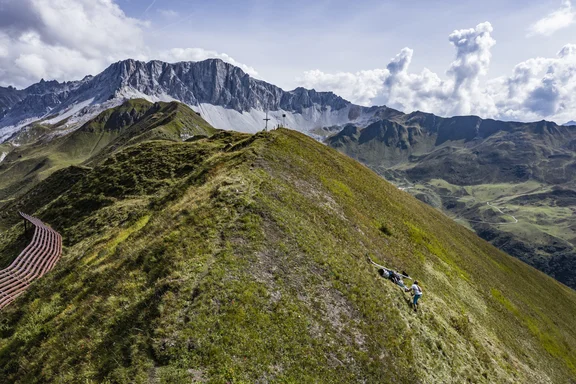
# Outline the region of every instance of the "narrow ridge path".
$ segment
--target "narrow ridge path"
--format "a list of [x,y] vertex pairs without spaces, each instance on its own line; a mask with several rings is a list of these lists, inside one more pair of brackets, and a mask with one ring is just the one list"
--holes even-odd
[[491,202],[487,202],[487,205],[498,210],[501,214],[506,215],[512,217],[513,221],[514,220],[516,221],[512,224],[514,224],[518,223],[518,219],[514,216],[510,214],[508,214],[504,212],[499,208],[491,204],[489,203]]
[[[508,216],[512,218],[515,222],[502,222],[500,223],[483,221],[479,220],[471,220],[463,218],[459,216],[453,217],[449,216],[455,221],[465,221],[471,223],[476,223],[496,225],[507,225],[516,224],[520,221],[516,217],[510,214],[503,211],[498,207],[491,204],[489,200],[485,203],[490,207],[495,209],[504,216]],[[479,203],[483,203],[472,196],[468,197],[462,197],[451,195],[447,195],[435,194],[441,198],[443,197],[452,198],[465,201],[475,201]],[[415,187],[398,187],[399,190],[407,192],[407,190],[411,189],[415,189]],[[423,184],[434,188],[433,184],[425,183]]]
[[62,239],[59,233],[50,228],[41,221],[33,217],[20,212],[20,215],[29,222],[34,225],[34,234],[32,240],[28,245],[12,263],[6,268],[0,271],[0,309],[10,304],[28,288],[32,281],[41,277],[51,270],[59,259],[62,253]]

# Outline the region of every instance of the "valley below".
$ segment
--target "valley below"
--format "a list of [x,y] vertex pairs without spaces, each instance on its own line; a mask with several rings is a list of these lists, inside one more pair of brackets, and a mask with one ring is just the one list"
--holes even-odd
[[574,275],[576,255],[576,191],[565,186],[560,188],[535,182],[528,182],[517,184],[494,184],[463,186],[452,185],[441,179],[434,179],[429,181],[405,187],[400,182],[399,187],[424,202],[442,211],[449,217],[477,233],[478,235],[509,254],[522,260],[572,287],[576,287],[576,280]]
[[509,254],[537,268],[571,287],[576,289],[576,155],[574,151],[576,136],[575,127],[562,127],[550,122],[522,123],[509,123],[481,119],[473,116],[442,119],[428,114],[416,112],[412,114],[388,117],[361,129],[351,124],[326,140],[329,145],[363,163],[407,193],[432,206]]

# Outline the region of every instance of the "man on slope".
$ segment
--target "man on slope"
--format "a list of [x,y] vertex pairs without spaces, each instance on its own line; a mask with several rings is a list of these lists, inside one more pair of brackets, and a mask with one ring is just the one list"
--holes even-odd
[[422,295],[422,293],[423,293],[418,281],[416,279],[413,284],[410,288],[405,288],[405,292],[407,292],[412,291],[413,299],[412,306],[415,312],[417,312],[418,306],[418,301]]

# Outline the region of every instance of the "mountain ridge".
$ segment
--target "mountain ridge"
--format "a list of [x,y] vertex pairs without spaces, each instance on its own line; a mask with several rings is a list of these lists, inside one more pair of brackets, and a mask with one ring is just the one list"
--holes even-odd
[[16,134],[12,141],[18,144],[5,150],[0,146],[0,154],[5,154],[0,161],[0,204],[3,199],[14,198],[25,193],[34,185],[56,171],[71,165],[89,165],[99,157],[108,156],[119,149],[142,141],[154,139],[181,141],[197,136],[210,136],[216,131],[196,113],[184,104],[176,102],[167,103],[163,102],[151,103],[142,99],[129,99],[118,107],[107,109],[75,130],[54,136],[54,129],[48,130],[43,127],[34,127]]
[[[251,135],[225,131],[191,142],[152,140],[123,148],[88,168],[75,170],[75,184],[62,185],[64,175],[56,173],[38,187],[42,190],[58,189],[61,193],[42,202],[24,196],[14,204],[33,213],[62,233],[66,245],[64,257],[53,272],[34,284],[28,292],[0,314],[0,381],[17,383],[94,381],[99,382],[189,382],[194,380],[220,382],[331,382],[410,383],[455,382],[506,383],[513,382],[570,383],[576,373],[575,292],[538,271],[501,252],[440,213],[404,193],[361,164],[298,132],[283,129]],[[405,269],[422,283],[424,294],[418,315],[408,306],[409,298],[366,261],[366,254],[388,267]],[[0,263],[8,264],[22,235],[22,225],[14,223],[0,239]]]
[[576,190],[576,126],[560,126],[552,122],[512,123],[474,117],[443,118],[417,112],[409,115],[398,115],[371,123],[364,128],[350,124],[326,140],[327,144],[367,165],[384,177],[477,232],[482,237],[512,255],[557,278],[576,289],[576,238],[572,192]]
[[352,103],[331,92],[318,92],[300,87],[287,91],[261,80],[252,78],[240,68],[219,59],[209,59],[197,62],[168,63],[157,60],[146,62],[130,59],[126,59],[112,64],[96,76],[87,76],[82,80],[60,83],[56,81],[41,81],[22,90],[11,88],[0,88],[0,142],[22,127],[34,121],[53,124],[61,122],[66,125],[77,127],[107,108],[114,107],[131,98],[144,98],[150,101],[181,101],[196,110],[213,126],[222,129],[256,132],[264,127],[263,121],[268,110],[271,126],[284,125],[316,137],[325,137],[349,123],[364,127],[381,119],[396,121],[405,124],[418,124],[424,121],[444,121],[454,119],[454,126],[468,126],[471,121],[491,121],[498,127],[524,123],[504,122],[472,116],[459,116],[444,118],[418,111],[405,113],[383,106],[363,107]]
[[[235,129],[256,131],[260,129],[266,111],[272,112],[275,125],[285,121],[284,114],[290,114],[287,118],[297,128],[304,130],[323,127],[315,119],[326,120],[327,125],[348,121],[350,117],[360,118],[363,112],[369,114],[373,109],[355,106],[331,92],[319,92],[302,88],[286,91],[273,85],[251,77],[240,69],[219,59],[210,59],[198,62],[165,63],[157,60],[145,62],[128,59],[112,64],[97,76],[90,76],[78,81],[63,83],[42,81],[21,91],[6,91],[11,97],[0,98],[0,109],[4,109],[4,115],[0,120],[0,127],[11,127],[14,131],[19,124],[25,123],[31,119],[47,119],[53,122],[75,115],[93,117],[95,107],[101,105],[101,109],[117,105],[129,98],[145,98],[151,101],[179,101],[197,109],[209,122],[221,124],[219,128],[230,129],[233,124]],[[211,110],[211,106],[220,107],[215,111]],[[18,102],[16,94],[23,99]]]

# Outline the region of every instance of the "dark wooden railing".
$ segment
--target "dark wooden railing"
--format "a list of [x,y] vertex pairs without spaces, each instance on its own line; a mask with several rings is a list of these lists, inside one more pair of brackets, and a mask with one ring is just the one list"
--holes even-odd
[[41,277],[51,270],[59,259],[62,253],[62,239],[59,233],[58,233],[39,220],[35,218],[20,212],[20,215],[34,226],[34,234],[31,242],[8,267],[0,271],[0,310],[11,303],[26,290],[33,280]]

